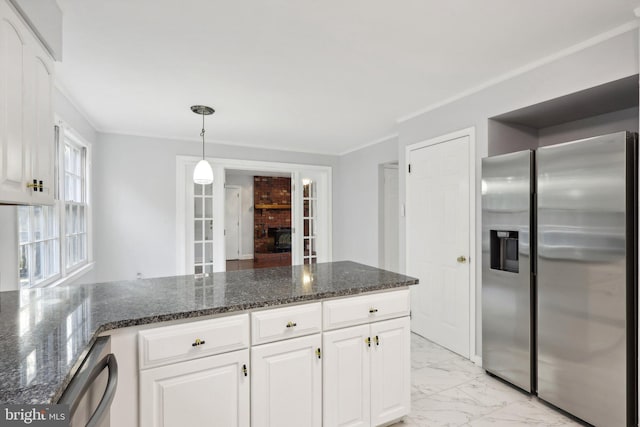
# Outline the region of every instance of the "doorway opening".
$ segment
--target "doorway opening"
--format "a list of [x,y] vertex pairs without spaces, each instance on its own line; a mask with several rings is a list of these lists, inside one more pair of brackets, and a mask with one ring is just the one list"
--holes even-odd
[[[191,176],[198,158],[190,156],[177,156],[177,205],[177,272],[183,274],[204,274],[242,269],[328,262],[332,260],[331,167],[311,165],[214,158],[208,159],[214,172],[214,183],[204,189],[193,184]],[[270,185],[270,189],[256,196],[257,181]],[[206,268],[196,268],[199,261],[206,262]],[[207,227],[200,227],[203,220]],[[206,232],[198,233],[203,228]]]
[[292,173],[229,169],[225,169],[225,210],[224,227],[226,266],[227,271],[291,265],[293,245],[292,238]]

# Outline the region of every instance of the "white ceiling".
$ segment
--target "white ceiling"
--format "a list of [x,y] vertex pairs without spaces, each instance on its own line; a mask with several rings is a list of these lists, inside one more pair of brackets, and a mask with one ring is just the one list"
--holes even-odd
[[213,106],[217,113],[207,118],[207,141],[335,154],[342,153],[394,133],[397,119],[457,94],[507,72],[635,19],[633,11],[639,0],[301,0],[237,1],[207,0],[58,0],[64,12],[64,61],[57,65],[57,80],[99,130],[108,132],[198,140],[202,120],[188,109],[193,103]]

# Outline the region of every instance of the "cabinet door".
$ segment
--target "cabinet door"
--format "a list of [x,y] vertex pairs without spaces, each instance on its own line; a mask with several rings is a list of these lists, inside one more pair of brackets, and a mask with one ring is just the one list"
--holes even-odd
[[323,337],[323,421],[325,426],[346,426],[353,427],[370,425],[370,353],[372,349],[367,343],[370,329],[368,324],[354,327],[327,332]]
[[5,1],[0,3],[0,202],[28,202],[28,195],[26,190],[27,176],[27,170],[30,166],[28,155],[28,143],[25,133],[24,113],[27,107],[26,84],[24,77],[27,73],[25,69],[28,62],[27,48],[25,41],[27,30],[13,13]]
[[321,341],[320,334],[281,341],[252,347],[251,353],[251,411],[252,427],[320,427],[322,423],[321,406],[321,361],[316,352],[320,349]]
[[146,370],[140,372],[140,427],[162,427],[249,426],[249,385],[248,370],[249,349],[232,352]]
[[371,356],[371,389],[372,425],[376,426],[399,418],[408,414],[410,410],[410,327],[409,316],[371,324],[372,349]]
[[43,204],[52,204],[54,200],[54,158],[54,124],[52,114],[52,65],[40,48],[31,58],[32,63],[32,77],[34,109],[31,113],[33,117],[30,128],[31,136],[31,173],[28,178],[42,183],[44,188],[40,191],[33,193],[34,203]]

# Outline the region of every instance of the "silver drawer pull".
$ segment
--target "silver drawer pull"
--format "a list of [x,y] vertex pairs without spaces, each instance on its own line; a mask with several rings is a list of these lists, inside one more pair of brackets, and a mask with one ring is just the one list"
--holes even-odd
[[297,323],[290,321],[286,324],[287,329],[288,328],[291,328],[297,326]]

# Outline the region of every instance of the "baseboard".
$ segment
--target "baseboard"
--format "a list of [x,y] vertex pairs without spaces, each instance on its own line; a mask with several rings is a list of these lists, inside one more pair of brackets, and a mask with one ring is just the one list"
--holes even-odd
[[482,357],[478,355],[472,355],[470,360],[475,364],[479,366],[480,367],[482,367]]
[[244,260],[249,260],[254,258],[254,254],[253,253],[251,254],[245,254],[241,255],[239,259]]

